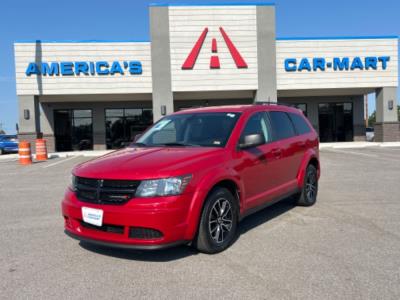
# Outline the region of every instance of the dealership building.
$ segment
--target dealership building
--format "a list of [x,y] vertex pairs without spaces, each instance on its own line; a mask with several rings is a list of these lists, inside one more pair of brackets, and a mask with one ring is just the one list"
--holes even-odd
[[245,4],[212,4],[193,5],[149,5],[150,41],[23,41],[15,43],[16,82],[19,107],[19,137],[30,141],[42,136],[48,141],[49,151],[63,151],[93,149],[112,149],[122,147],[155,121],[172,112],[193,107],[277,101],[294,105],[303,110],[319,134],[321,142],[360,141],[365,139],[365,94],[376,93],[375,141],[400,141],[400,133],[397,111],[398,64],[398,36],[295,38],[275,37],[275,6],[269,3]]

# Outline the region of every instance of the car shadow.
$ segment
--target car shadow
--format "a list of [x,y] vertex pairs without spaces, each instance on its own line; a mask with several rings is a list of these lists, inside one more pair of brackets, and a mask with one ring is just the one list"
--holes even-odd
[[[102,255],[109,256],[122,259],[138,261],[161,262],[165,262],[172,261],[199,254],[199,252],[193,248],[185,245],[175,247],[162,250],[155,250],[145,251],[126,249],[113,248],[104,246],[95,245],[81,241],[79,244],[83,249]],[[238,233],[234,243],[240,241],[240,236],[253,229],[281,215],[295,207],[292,198],[288,198],[261,210],[243,219],[238,226]]]
[[240,238],[240,235],[244,234],[249,231],[283,214],[296,207],[292,198],[290,197],[282,200],[255,213],[250,215],[242,220],[239,225],[238,233],[238,238]]

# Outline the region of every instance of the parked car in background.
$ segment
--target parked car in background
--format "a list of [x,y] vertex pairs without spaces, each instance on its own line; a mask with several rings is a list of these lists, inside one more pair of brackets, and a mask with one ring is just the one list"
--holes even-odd
[[16,135],[0,135],[0,155],[7,153],[14,153],[18,152],[18,140]]
[[130,147],[78,165],[72,172],[72,181],[62,201],[62,212],[65,222],[65,232],[73,238],[100,245],[139,249],[157,249],[182,244],[190,244],[205,253],[217,253],[229,247],[235,240],[238,222],[250,214],[291,195],[297,205],[310,206],[316,202],[320,172],[318,136],[306,117],[296,108],[273,104],[211,107],[181,111],[165,117],[152,126]]
[[374,128],[372,127],[367,127],[366,130],[366,140],[372,142],[374,139]]

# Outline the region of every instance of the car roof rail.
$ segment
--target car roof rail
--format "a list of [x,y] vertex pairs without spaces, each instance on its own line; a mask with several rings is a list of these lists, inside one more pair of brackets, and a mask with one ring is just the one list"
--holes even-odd
[[254,105],[279,105],[283,106],[296,107],[296,104],[294,103],[277,102],[275,101],[256,101],[255,100]]

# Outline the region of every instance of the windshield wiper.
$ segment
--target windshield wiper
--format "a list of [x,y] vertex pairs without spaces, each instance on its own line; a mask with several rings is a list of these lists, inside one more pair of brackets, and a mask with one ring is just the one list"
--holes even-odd
[[183,147],[187,146],[191,147],[198,146],[200,145],[191,144],[176,142],[169,142],[171,143],[156,144],[158,147],[158,145],[161,146],[178,146]]
[[148,145],[144,143],[136,142],[132,143],[131,142],[130,147],[147,147]]

